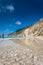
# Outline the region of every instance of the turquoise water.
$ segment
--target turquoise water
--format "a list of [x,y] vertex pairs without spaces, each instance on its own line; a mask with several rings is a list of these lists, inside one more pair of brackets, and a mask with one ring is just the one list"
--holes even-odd
[[6,36],[3,38],[25,38],[22,36]]

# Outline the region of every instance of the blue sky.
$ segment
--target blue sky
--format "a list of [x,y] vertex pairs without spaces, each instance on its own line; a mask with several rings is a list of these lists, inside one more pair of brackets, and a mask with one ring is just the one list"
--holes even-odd
[[8,34],[15,31],[19,29],[27,26],[32,24],[41,18],[43,18],[43,0],[0,0],[0,34],[5,33],[3,34]]

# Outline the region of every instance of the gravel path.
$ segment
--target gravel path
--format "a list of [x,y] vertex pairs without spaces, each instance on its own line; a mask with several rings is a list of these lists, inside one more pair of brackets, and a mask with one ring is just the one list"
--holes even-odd
[[43,65],[43,57],[40,57],[33,54],[31,50],[24,46],[19,44],[14,43],[10,40],[0,40],[0,65]]

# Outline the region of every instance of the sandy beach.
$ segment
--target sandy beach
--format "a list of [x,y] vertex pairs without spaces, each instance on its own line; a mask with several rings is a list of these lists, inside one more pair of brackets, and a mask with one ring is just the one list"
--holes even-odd
[[28,36],[30,37],[22,39],[18,39],[14,40],[16,39],[11,39],[12,41],[18,44],[23,45],[27,47],[33,51],[33,53],[37,54],[38,55],[43,55],[43,36],[35,36],[37,37],[33,36]]
[[[17,43],[19,44],[15,43],[18,41],[16,39],[16,42],[15,42],[11,40],[0,40],[0,65],[43,65],[43,56],[36,55],[34,52],[34,55],[31,49],[30,49],[26,46],[22,44]],[[20,42],[19,40],[18,42]],[[21,43],[22,43],[22,42],[21,41]]]

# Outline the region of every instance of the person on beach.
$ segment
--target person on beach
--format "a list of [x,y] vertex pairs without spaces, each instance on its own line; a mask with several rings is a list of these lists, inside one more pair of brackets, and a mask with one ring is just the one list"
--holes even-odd
[[1,39],[1,34],[0,37]]
[[4,34],[2,34],[2,38],[4,38]]

